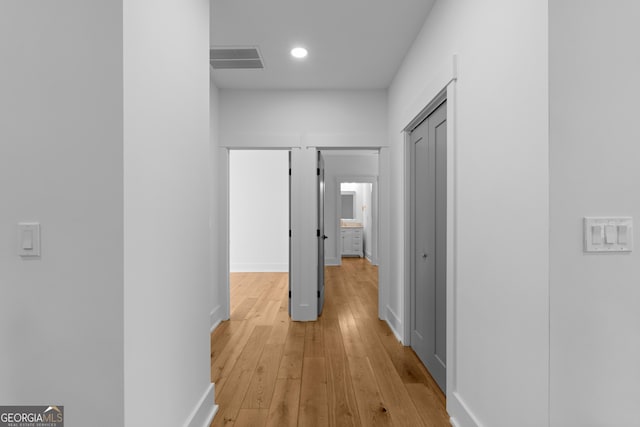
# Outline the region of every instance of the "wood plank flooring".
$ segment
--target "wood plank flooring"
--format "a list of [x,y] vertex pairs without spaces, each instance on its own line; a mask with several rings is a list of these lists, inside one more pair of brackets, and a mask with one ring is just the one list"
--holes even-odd
[[426,426],[430,427],[451,426],[445,408],[445,397],[412,350],[400,344],[386,324],[377,318],[377,268],[360,258],[344,258],[342,267],[326,267],[326,299],[323,313],[317,322],[291,322],[288,316],[288,285],[286,273],[232,273],[231,278],[231,319],[222,323],[211,335],[211,379],[215,384],[219,410],[210,427],[354,426],[368,427],[375,426]]

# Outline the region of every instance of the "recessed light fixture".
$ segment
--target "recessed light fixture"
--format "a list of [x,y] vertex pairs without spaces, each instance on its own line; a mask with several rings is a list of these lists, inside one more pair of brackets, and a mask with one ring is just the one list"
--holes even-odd
[[291,54],[294,58],[301,59],[305,58],[308,54],[308,52],[305,48],[301,47],[296,47],[291,50]]

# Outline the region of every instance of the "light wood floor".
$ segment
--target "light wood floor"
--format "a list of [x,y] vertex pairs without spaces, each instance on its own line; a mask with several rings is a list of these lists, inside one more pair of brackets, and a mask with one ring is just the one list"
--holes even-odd
[[287,274],[281,273],[235,273],[231,275],[231,319],[221,324],[211,335],[211,378],[215,385],[219,410],[211,426],[259,427],[308,426],[408,426],[449,426],[444,396],[411,349],[401,346],[385,323],[377,319],[377,268],[362,259],[344,259],[342,267],[327,267],[325,311],[317,322],[291,322],[288,316]]

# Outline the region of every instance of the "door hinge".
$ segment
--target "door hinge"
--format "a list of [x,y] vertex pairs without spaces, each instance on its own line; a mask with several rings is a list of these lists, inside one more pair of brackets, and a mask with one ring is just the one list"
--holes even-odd
[[290,299],[292,294],[290,290],[288,294],[288,295]]
[[289,176],[293,175],[292,174],[292,170],[293,169],[289,168]]
[[320,237],[320,231],[321,230],[317,229],[317,237]]
[[317,293],[318,298],[320,298],[321,294],[320,290],[318,290]]
[[292,232],[293,231],[289,230],[289,237],[292,237]]
[[317,168],[317,176],[320,176],[320,168]]

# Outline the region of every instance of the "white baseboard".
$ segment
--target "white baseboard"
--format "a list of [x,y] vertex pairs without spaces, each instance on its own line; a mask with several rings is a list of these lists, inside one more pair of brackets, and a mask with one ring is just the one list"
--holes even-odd
[[482,427],[482,425],[472,413],[456,391],[452,393],[447,393],[447,412],[451,415],[450,422],[454,427]]
[[211,311],[210,316],[210,332],[213,332],[217,327],[224,320],[223,308],[220,304]]
[[399,318],[393,310],[387,305],[386,308],[386,312],[385,319],[393,333],[400,342],[404,343],[402,336],[398,331],[402,330],[402,323]]
[[376,266],[378,265],[378,261],[371,256],[371,254],[365,254],[366,259],[373,265]]
[[329,258],[326,258],[325,261],[325,266],[340,266],[341,264],[341,259],[333,257]]
[[287,263],[231,263],[230,268],[230,272],[289,272],[289,267]]
[[373,262],[372,263],[373,256],[372,258],[372,253],[368,251],[365,251],[365,255],[364,253],[365,258],[369,260],[372,264]]
[[190,415],[184,424],[184,427],[209,427],[214,417],[218,410],[218,405],[215,404],[215,384],[210,384],[205,391],[203,395]]

